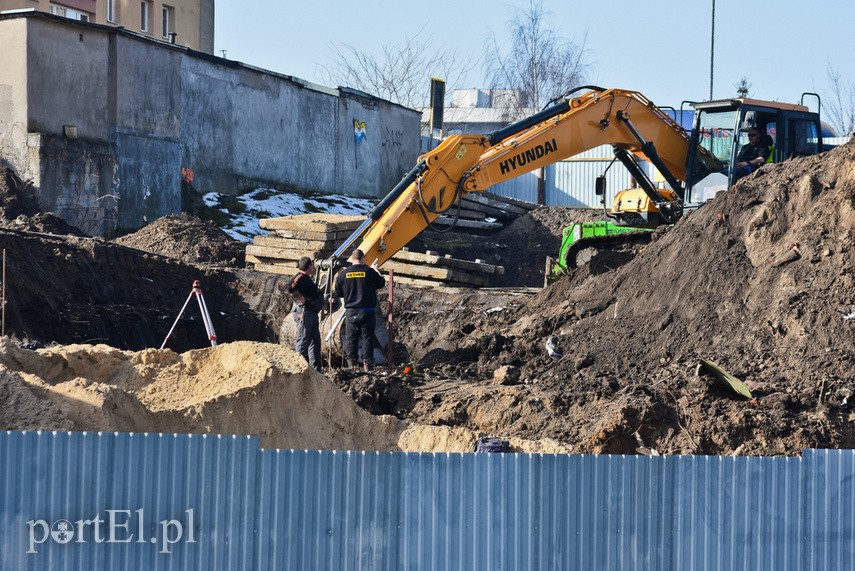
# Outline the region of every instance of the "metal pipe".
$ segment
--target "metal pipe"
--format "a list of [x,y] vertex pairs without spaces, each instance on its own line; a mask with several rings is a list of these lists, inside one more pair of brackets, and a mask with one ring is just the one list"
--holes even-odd
[[555,116],[570,110],[569,101],[566,100],[524,119],[485,135],[490,145],[495,145],[512,136]]
[[387,359],[387,370],[390,375],[394,369],[393,324],[393,310],[394,304],[393,300],[394,284],[394,271],[389,269],[388,276],[388,281],[389,285],[388,290],[388,326]]
[[5,336],[5,324],[6,302],[6,250],[4,247],[2,255],[2,323],[2,332],[0,332],[0,335]]

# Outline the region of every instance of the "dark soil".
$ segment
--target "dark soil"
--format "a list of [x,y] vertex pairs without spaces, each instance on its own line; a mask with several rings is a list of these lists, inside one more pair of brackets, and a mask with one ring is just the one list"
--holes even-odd
[[[421,396],[411,415],[417,419],[466,418],[465,424],[486,432],[534,438],[547,436],[575,444],[579,452],[797,455],[805,447],[852,447],[855,443],[850,396],[855,390],[850,374],[855,362],[855,286],[852,243],[855,226],[855,145],[849,144],[826,154],[766,167],[667,230],[663,228],[632,259],[606,273],[585,267],[524,301],[520,307],[486,316],[463,308],[478,305],[479,297],[423,294],[398,306],[424,308],[404,313],[398,327],[415,354],[435,368],[454,366],[461,379],[448,382],[469,387],[437,405],[432,390]],[[744,399],[713,377],[695,375],[699,359],[710,359],[744,380],[754,392],[754,399]],[[521,368],[521,386],[492,386],[491,373],[505,363]],[[553,336],[563,357],[557,360],[547,354],[546,341]],[[442,314],[439,325],[424,314]],[[435,362],[440,347],[444,365]]]
[[213,222],[204,220],[193,215],[185,214],[163,217],[135,232],[116,239],[115,243],[147,252],[157,254],[190,264],[207,266],[230,267],[244,267],[244,262],[246,244],[230,237]]

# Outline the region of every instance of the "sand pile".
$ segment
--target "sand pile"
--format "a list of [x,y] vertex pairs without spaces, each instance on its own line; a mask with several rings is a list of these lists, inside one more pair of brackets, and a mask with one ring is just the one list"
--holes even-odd
[[[249,342],[237,342],[179,354],[166,350],[122,351],[106,346],[71,345],[34,351],[17,348],[8,337],[0,339],[0,418],[3,429],[21,429],[245,434],[260,434],[262,446],[272,448],[431,451],[472,451],[477,434],[463,428],[411,426],[390,416],[374,416],[358,406],[328,379],[312,370],[299,355],[280,345]],[[515,439],[516,446],[527,451],[561,451],[561,445],[548,442],[530,443]]]

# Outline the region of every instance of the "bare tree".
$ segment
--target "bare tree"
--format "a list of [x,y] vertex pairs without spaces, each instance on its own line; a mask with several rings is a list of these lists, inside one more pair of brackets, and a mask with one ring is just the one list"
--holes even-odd
[[734,85],[738,98],[746,98],[750,95],[751,83],[747,79],[747,78],[743,76],[738,83]]
[[533,108],[539,108],[570,90],[583,84],[589,65],[586,60],[585,37],[579,43],[560,38],[547,22],[548,12],[544,11],[541,0],[529,0],[527,9],[515,8],[513,19],[508,22],[511,37],[510,50],[503,54],[494,35],[490,39],[491,46],[486,56],[486,72],[494,89],[510,89],[514,106],[520,116],[526,115]]
[[435,49],[430,40],[422,40],[421,31],[413,37],[405,37],[403,45],[384,45],[380,56],[375,56],[359,49],[351,44],[341,43],[332,46],[334,53],[332,66],[324,68],[325,81],[331,84],[355,88],[410,108],[421,109],[429,105],[430,77],[444,78],[449,92],[455,85],[459,85],[471,68],[472,64],[462,65],[454,52],[447,52],[441,48]]
[[842,136],[852,135],[855,130],[855,85],[851,82],[842,80],[839,72],[829,64],[827,73],[830,87],[831,97],[827,104],[829,119],[832,124]]

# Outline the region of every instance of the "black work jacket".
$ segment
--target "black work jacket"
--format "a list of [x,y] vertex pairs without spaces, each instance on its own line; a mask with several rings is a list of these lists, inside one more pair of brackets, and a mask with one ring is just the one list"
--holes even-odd
[[355,264],[341,270],[336,278],[334,291],[336,296],[344,298],[344,307],[350,309],[374,309],[377,304],[376,290],[385,286],[385,279],[373,268],[364,264]]

